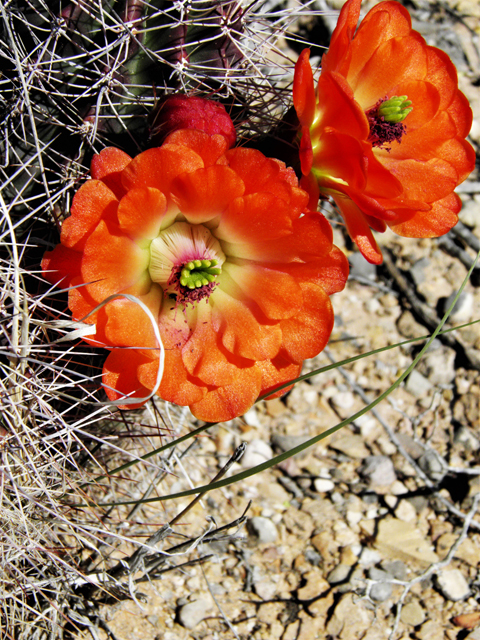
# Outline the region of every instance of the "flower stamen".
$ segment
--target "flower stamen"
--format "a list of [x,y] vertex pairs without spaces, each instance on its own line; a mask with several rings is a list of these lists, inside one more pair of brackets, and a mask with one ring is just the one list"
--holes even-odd
[[182,269],[180,276],[180,282],[181,286],[191,289],[198,288],[214,282],[216,278],[221,272],[221,268],[217,267],[218,261],[214,259],[212,260],[197,260],[199,259],[188,262]]
[[[366,112],[370,127],[369,140],[373,147],[381,147],[394,141],[401,142],[402,137],[406,132],[406,126],[402,123],[413,109],[412,103],[405,94],[402,96],[394,96],[389,99],[380,100],[375,106]],[[385,147],[386,151],[390,151],[390,147]]]

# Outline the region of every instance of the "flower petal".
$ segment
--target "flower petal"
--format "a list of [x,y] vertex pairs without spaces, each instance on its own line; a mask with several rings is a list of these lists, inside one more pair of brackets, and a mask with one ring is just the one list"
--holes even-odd
[[243,194],[244,190],[243,182],[233,170],[228,167],[220,165],[213,166],[180,175],[172,182],[171,191],[174,200],[180,210],[186,217],[188,221],[197,224],[208,221],[222,213],[234,199]]
[[295,108],[301,127],[310,127],[314,119],[316,100],[313,75],[309,60],[310,54],[310,49],[304,49],[301,53],[295,66],[295,70],[293,86],[293,100]]
[[195,417],[206,422],[221,422],[228,421],[243,414],[252,406],[261,391],[262,371],[255,365],[248,368],[238,369],[237,374],[234,380],[231,384],[208,391],[203,399],[190,405],[190,409]]
[[267,401],[283,395],[293,388],[293,385],[285,388],[275,393],[274,389],[280,385],[291,380],[295,380],[301,374],[302,364],[291,363],[288,359],[280,355],[271,360],[267,360],[257,363],[257,367],[262,371],[262,386],[260,396],[271,390],[273,393],[266,398]]
[[62,223],[61,238],[61,243],[65,246],[79,251],[83,250],[87,238],[101,219],[112,222],[116,222],[117,216],[118,200],[112,191],[102,182],[95,180],[89,180],[80,187],[72,202],[70,216]]
[[122,184],[126,190],[142,187],[152,187],[166,194],[170,193],[170,185],[177,176],[185,172],[191,172],[204,166],[203,160],[199,154],[189,148],[175,144],[165,144],[161,147],[150,149],[135,157],[122,173]]
[[[156,366],[158,371],[158,363],[145,356],[139,351],[128,349],[115,349],[109,355],[104,363],[102,379],[102,383],[108,398],[113,401],[119,400],[125,397],[132,398],[144,398],[149,395],[149,390],[140,383],[137,376],[137,371],[140,366],[147,363],[151,366]],[[124,405],[119,405],[119,408],[126,409],[133,409],[142,406],[143,402],[138,404]]]
[[[184,366],[180,350],[174,349],[165,351],[165,357],[164,372],[158,394],[164,401],[172,402],[180,406],[186,406],[199,401],[204,397],[207,392],[207,388],[201,380],[191,377]],[[138,366],[137,374],[139,380],[147,389],[152,390],[156,383],[158,367],[158,360],[146,360]]]
[[224,269],[240,288],[244,296],[252,299],[256,302],[267,317],[273,320],[288,318],[296,314],[302,306],[302,296],[299,284],[288,274],[266,268],[260,265],[246,264],[238,265],[231,262],[224,264]]
[[290,360],[300,365],[305,359],[314,357],[323,350],[327,343],[333,328],[334,316],[330,299],[323,289],[314,284],[308,283],[301,283],[304,304],[301,311],[291,318],[284,320],[280,323],[283,339],[283,346]]
[[231,354],[254,360],[264,360],[274,357],[280,349],[282,338],[281,330],[278,324],[269,324],[254,302],[248,299],[240,301],[218,287],[212,297],[212,323],[224,346]]
[[[104,309],[107,317],[105,330],[106,336],[110,344],[120,346],[126,346],[156,350],[158,346],[151,320],[145,311],[138,303],[126,298],[120,298],[107,304]],[[153,284],[151,289],[147,294],[138,296],[138,300],[144,304],[151,312],[155,320],[159,316],[163,295],[161,288],[157,285]]]
[[120,228],[134,240],[150,240],[155,238],[159,235],[160,227],[166,211],[166,199],[163,193],[157,189],[150,187],[144,187],[129,190],[126,194],[120,201],[118,207],[118,220]]
[[149,251],[141,248],[121,232],[117,226],[101,221],[86,241],[84,251],[81,269],[81,274],[87,284],[86,288],[88,292],[98,303],[115,293],[124,292],[128,289],[133,295],[142,295],[149,290],[151,281],[148,275]]
[[100,152],[102,153],[93,156],[91,164],[91,175],[93,179],[102,181],[116,196],[119,200],[125,193],[121,180],[121,173],[126,166],[131,162],[131,157],[119,149],[112,147],[107,147]]

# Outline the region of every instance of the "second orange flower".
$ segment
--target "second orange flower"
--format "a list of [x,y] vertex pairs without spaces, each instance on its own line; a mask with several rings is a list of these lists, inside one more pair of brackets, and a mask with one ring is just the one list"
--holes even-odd
[[350,235],[368,261],[378,264],[383,258],[370,229],[384,232],[387,226],[400,235],[411,237],[437,237],[447,232],[456,224],[461,202],[453,190],[474,170],[475,152],[466,140],[472,121],[472,112],[464,95],[459,91],[455,67],[445,53],[426,44],[420,34],[412,30],[409,12],[397,2],[380,2],[367,15],[357,29],[361,0],[348,0],[342,10],[327,53],[323,56],[321,74],[315,91],[308,50],[304,50],[296,65],[293,94],[295,107],[301,126],[300,153],[304,187],[310,192],[312,208],[320,195],[332,197],[340,210]]

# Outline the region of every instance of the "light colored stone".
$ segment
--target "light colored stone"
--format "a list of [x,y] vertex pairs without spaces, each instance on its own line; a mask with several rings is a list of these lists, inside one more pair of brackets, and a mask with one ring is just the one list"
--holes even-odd
[[269,460],[273,457],[273,453],[269,444],[262,440],[258,439],[253,439],[247,446],[244,454],[240,462],[241,468],[248,469],[263,463]]
[[425,613],[423,609],[417,601],[415,600],[403,606],[400,617],[401,621],[405,624],[413,626],[417,626],[422,624],[425,620]]
[[452,601],[462,601],[470,595],[470,588],[465,578],[460,570],[456,569],[442,571],[437,577],[437,582],[438,586],[445,598]]
[[330,589],[330,585],[323,577],[323,572],[318,569],[313,569],[303,575],[303,579],[306,580],[306,584],[297,591],[297,596],[299,600],[312,600],[319,597]]
[[368,457],[369,453],[368,449],[366,448],[362,437],[361,436],[349,433],[343,434],[345,433],[340,432],[341,435],[333,436],[329,445],[330,447],[354,459],[362,459]]
[[178,620],[181,625],[187,629],[194,629],[209,613],[212,606],[210,600],[203,599],[199,599],[181,606],[178,612]]
[[374,612],[367,608],[366,602],[359,599],[351,593],[349,593],[342,596],[335,608],[334,612],[327,625],[326,630],[327,634],[335,638],[352,640],[357,639],[363,636],[372,623],[374,618]]
[[432,549],[428,542],[412,524],[395,518],[387,518],[379,522],[378,531],[375,543],[377,548],[383,555],[386,558],[403,560],[405,562],[415,562],[421,566],[426,566],[438,561],[438,556]]
[[[473,567],[477,567],[480,566],[480,544],[469,538],[465,538],[454,553],[454,557],[463,560]],[[436,545],[436,550],[440,558],[443,559],[449,551],[458,538],[458,534],[450,533],[445,533],[438,538]]]
[[381,487],[385,487],[392,484],[396,481],[396,476],[393,464],[389,457],[382,455],[378,455],[374,456],[368,456],[365,460],[360,470],[361,475],[369,481],[371,490]]
[[335,485],[331,480],[320,478],[316,478],[314,481],[314,487],[316,492],[320,493],[324,493],[332,491],[335,487]]
[[431,391],[433,385],[429,380],[418,371],[415,368],[409,375],[406,382],[405,386],[406,390],[410,393],[416,398],[420,398],[424,396]]
[[399,519],[406,522],[415,522],[417,517],[416,511],[414,506],[410,502],[406,500],[401,500],[395,510],[395,516]]
[[247,529],[252,536],[255,537],[259,544],[270,543],[275,542],[278,536],[277,526],[268,518],[260,516],[256,516],[247,521]]

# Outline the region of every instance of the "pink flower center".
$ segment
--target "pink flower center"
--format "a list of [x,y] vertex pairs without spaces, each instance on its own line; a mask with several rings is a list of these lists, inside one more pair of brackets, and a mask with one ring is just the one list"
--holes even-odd
[[185,222],[176,222],[164,230],[152,241],[150,249],[150,262],[149,269],[152,280],[162,286],[165,295],[175,300],[175,307],[179,304],[185,306],[189,304],[194,305],[201,300],[209,297],[217,285],[222,265],[225,260],[225,255],[218,240],[213,236],[211,231],[203,225],[195,225]]

